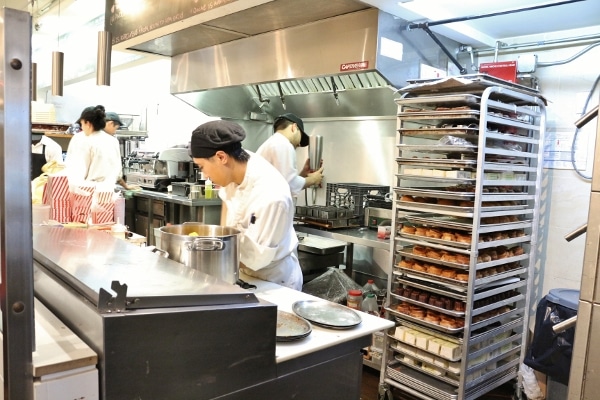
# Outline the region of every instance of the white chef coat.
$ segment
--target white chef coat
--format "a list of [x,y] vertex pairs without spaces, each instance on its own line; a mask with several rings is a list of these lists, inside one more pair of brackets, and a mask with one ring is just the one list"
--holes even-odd
[[305,178],[298,175],[296,153],[295,148],[285,136],[276,132],[259,147],[256,153],[262,156],[274,166],[285,178],[289,185],[292,196],[296,196],[303,190],[305,183]]
[[104,182],[108,184],[115,184],[122,173],[120,153],[115,151],[115,138],[103,131],[96,131],[87,136],[84,132],[77,132],[72,138],[69,144],[65,161],[66,165],[66,173],[68,177],[70,185],[76,185],[85,181]]
[[32,154],[42,154],[43,146],[46,146],[45,151],[45,156],[46,162],[56,161],[58,163],[63,164],[62,147],[55,141],[48,137],[44,135],[41,136],[41,140],[36,143],[31,145],[31,150]]
[[260,156],[248,151],[250,157],[243,182],[239,185],[231,183],[219,190],[219,196],[226,205],[227,211],[225,225],[236,228],[241,231],[240,248],[240,261],[246,266],[245,273],[252,276],[298,290],[302,290],[303,278],[296,252],[298,241],[293,225],[294,207],[288,184],[276,169]]

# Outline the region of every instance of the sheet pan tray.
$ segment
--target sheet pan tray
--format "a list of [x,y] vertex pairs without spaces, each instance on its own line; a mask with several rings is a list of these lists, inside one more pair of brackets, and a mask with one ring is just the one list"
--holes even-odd
[[435,324],[422,319],[414,318],[407,314],[401,313],[397,311],[390,308],[385,308],[390,314],[394,315],[397,321],[403,323],[405,320],[411,322],[418,324],[418,325],[427,327],[432,329],[435,331],[439,331],[451,334],[461,333],[464,332],[464,327],[456,328],[447,328],[438,324]]
[[277,316],[276,333],[276,341],[281,342],[296,341],[306,337],[312,332],[312,328],[309,322],[302,318],[294,314],[278,310]]
[[400,105],[428,105],[447,106],[451,107],[457,104],[477,104],[481,101],[481,97],[473,94],[456,94],[454,95],[421,96],[415,97],[404,97],[396,100],[396,103]]
[[430,165],[439,167],[452,168],[475,168],[478,160],[462,160],[442,158],[419,158],[397,157],[396,161],[405,165],[411,165],[428,166]]
[[309,300],[304,300],[293,303],[292,308],[297,315],[307,320],[316,325],[332,329],[347,329],[355,327],[361,323],[362,319],[358,313],[348,307],[335,303],[327,301]]
[[413,196],[441,198],[455,200],[472,200],[476,197],[474,192],[457,192],[445,190],[436,190],[440,187],[424,187],[420,188],[404,187],[396,188],[395,187],[394,191],[399,194],[404,194]]
[[449,153],[453,152],[472,153],[477,150],[477,145],[467,145],[463,146],[455,145],[418,145],[398,144],[397,147],[402,151],[425,152],[433,153],[436,152],[440,152]]
[[437,127],[428,126],[416,129],[412,128],[399,128],[399,131],[402,135],[407,136],[434,139],[439,139],[441,136],[450,135],[457,137],[468,138],[475,138],[478,134],[479,129],[475,128],[463,127],[460,126]]
[[441,111],[427,110],[425,111],[403,112],[398,113],[398,117],[402,119],[421,120],[432,120],[465,119],[476,119],[480,114],[480,110],[455,110]]
[[[423,214],[418,216],[412,215],[406,215],[405,218],[412,223],[428,226],[435,226],[445,228],[468,231],[472,231],[473,225],[473,220],[466,218],[460,218],[449,216],[442,216],[435,214]],[[480,224],[480,233],[488,232],[498,230],[502,230],[526,228],[531,226],[531,220],[522,220],[518,222],[514,222],[493,224]]]
[[386,370],[388,375],[398,382],[413,388],[418,387],[420,391],[424,392],[426,395],[431,396],[436,399],[445,400],[458,400],[458,395],[456,389],[453,385],[446,383],[403,365],[396,361],[389,364]]
[[[448,267],[452,267],[457,269],[468,270],[470,265],[466,264],[461,264],[443,261],[436,259],[424,256],[417,255],[412,253],[412,248],[405,248],[405,249],[398,251],[397,254],[405,257],[406,258],[410,258],[438,265],[443,265]],[[407,251],[404,250],[407,249]],[[461,251],[456,251],[459,252]]]

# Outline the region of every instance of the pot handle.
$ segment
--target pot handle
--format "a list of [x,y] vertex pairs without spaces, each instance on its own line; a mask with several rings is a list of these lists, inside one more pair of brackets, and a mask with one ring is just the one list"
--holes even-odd
[[188,250],[193,251],[207,251],[222,250],[224,247],[224,243],[222,239],[214,238],[197,238],[192,241],[187,243]]

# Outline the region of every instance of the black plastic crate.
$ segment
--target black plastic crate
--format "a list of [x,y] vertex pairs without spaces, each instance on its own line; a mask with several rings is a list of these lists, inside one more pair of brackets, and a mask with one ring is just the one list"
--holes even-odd
[[[390,186],[377,185],[358,183],[327,183],[326,188],[326,199],[327,205],[346,208],[352,211],[354,216],[359,217],[363,217],[365,212],[364,208],[365,196],[370,195],[379,195],[383,196],[390,192]],[[364,223],[363,218],[359,219],[361,225]]]

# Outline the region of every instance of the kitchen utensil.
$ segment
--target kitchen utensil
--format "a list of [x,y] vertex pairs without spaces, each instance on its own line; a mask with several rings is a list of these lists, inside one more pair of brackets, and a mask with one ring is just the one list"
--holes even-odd
[[309,322],[302,318],[301,318],[294,314],[278,310],[277,316],[276,335],[276,341],[283,342],[299,340],[308,336],[311,332],[312,328]]
[[191,222],[178,225],[160,227],[162,249],[168,252],[170,258],[187,266],[201,271],[234,285],[238,281],[239,273],[239,230],[229,227],[214,225],[207,225]]
[[350,308],[333,302],[316,300],[304,300],[295,302],[292,306],[294,312],[301,317],[316,325],[332,329],[348,329],[359,325],[362,321],[361,316]]
[[319,170],[322,157],[323,145],[323,140],[322,136],[318,135],[311,135],[309,138],[309,146],[308,150],[309,156],[309,167],[311,171]]

